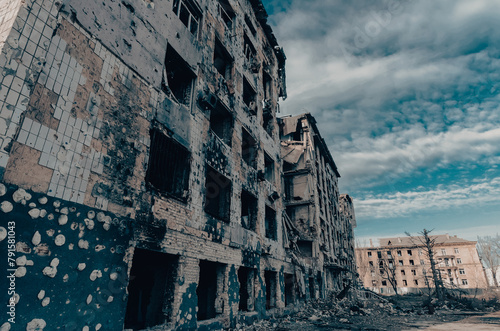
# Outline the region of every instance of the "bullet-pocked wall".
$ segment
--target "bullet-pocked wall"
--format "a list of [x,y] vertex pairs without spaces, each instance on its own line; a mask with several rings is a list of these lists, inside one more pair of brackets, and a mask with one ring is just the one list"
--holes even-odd
[[[8,304],[3,319],[13,329],[41,330],[45,327],[49,329],[80,330],[85,327],[92,329],[120,330],[127,298],[126,287],[128,283],[129,243],[131,236],[130,222],[111,213],[29,191],[10,185],[0,184],[0,213],[1,217],[0,232],[1,254],[6,258],[0,276],[9,282],[3,282],[2,301]],[[113,325],[109,325],[109,321],[113,321]]]

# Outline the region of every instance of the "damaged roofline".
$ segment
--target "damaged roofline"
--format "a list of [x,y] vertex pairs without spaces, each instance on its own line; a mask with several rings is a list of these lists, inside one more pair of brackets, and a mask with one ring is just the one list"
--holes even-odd
[[338,178],[340,178],[341,177],[337,167],[332,156],[324,139],[321,135],[319,130],[316,124],[316,120],[310,113],[306,113],[302,116],[306,116],[308,120],[311,124],[313,127],[315,134],[315,139],[316,139],[320,149],[326,156],[328,162],[329,162]]
[[[266,10],[261,0],[250,0],[250,2],[255,14],[255,16],[262,27],[268,41],[273,49],[278,61],[278,65],[279,69],[282,73],[283,77],[285,77],[285,68],[286,56],[282,47],[280,47],[270,25],[267,22],[268,15]],[[282,97],[284,101],[287,97],[286,88],[286,84],[287,83],[283,82],[283,93]]]

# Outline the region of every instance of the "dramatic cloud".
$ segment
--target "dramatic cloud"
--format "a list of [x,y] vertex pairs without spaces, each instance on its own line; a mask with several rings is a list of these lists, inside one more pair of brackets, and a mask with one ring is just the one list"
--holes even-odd
[[[313,114],[339,168],[341,190],[353,194],[361,226],[365,220],[416,214],[439,201],[440,210],[451,209],[459,200],[451,187],[456,182],[461,182],[464,188],[472,188],[488,174],[496,178],[500,175],[500,67],[500,2],[484,0],[403,1],[372,1],[268,0],[263,2],[271,15],[269,20],[287,56],[287,84],[289,98],[281,104],[282,114],[295,114],[307,111]],[[492,188],[469,193],[471,201],[489,201],[496,189]],[[399,192],[420,192],[417,198],[401,198]],[[428,187],[426,191],[435,193],[423,194],[420,186]],[[436,188],[445,184],[446,192]],[[381,198],[380,206],[372,203]]]

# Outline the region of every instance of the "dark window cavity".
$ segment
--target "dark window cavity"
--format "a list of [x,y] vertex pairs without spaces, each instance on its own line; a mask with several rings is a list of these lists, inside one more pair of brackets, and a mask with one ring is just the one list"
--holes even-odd
[[207,169],[205,186],[206,190],[205,208],[205,212],[218,219],[229,223],[230,217],[231,183],[231,182],[228,178],[221,174],[211,167],[207,165]]
[[249,112],[253,115],[256,115],[257,111],[257,100],[256,98],[257,94],[253,87],[251,85],[247,80],[245,77],[243,80],[243,99],[245,104],[248,108]]
[[194,36],[197,36],[200,21],[202,16],[201,12],[198,8],[197,4],[192,0],[174,0],[172,10],[179,18],[188,29]]
[[250,230],[255,231],[256,227],[257,219],[257,211],[258,209],[257,198],[250,193],[245,190],[242,190],[241,197],[241,220],[242,226],[246,229]]
[[210,128],[215,135],[220,138],[223,142],[229,146],[231,146],[232,137],[233,129],[233,118],[231,114],[227,108],[220,102],[218,102],[216,108],[211,111],[210,116]]
[[257,166],[257,144],[256,140],[252,137],[248,131],[243,128],[242,129],[242,159],[250,166],[254,168],[258,167]]
[[214,318],[222,312],[221,300],[215,300],[223,294],[224,288],[224,277],[225,265],[223,264],[201,260],[199,265],[200,269],[198,287],[197,286],[198,308],[198,312],[197,314],[198,320],[204,320]]
[[231,75],[233,59],[228,52],[224,47],[220,41],[216,38],[215,42],[214,53],[214,65],[218,72],[227,80],[231,80]]
[[190,168],[190,152],[184,147],[173,139],[165,135],[158,128],[151,130],[151,143],[149,165],[146,178],[149,184],[157,190],[163,193],[167,193],[175,197],[184,201],[187,199],[188,193],[189,176]]
[[277,229],[276,212],[271,207],[267,206],[266,205],[265,212],[265,236],[270,239],[275,240],[277,240]]
[[162,86],[164,91],[168,94],[172,94],[179,103],[189,106],[191,99],[193,84],[196,77],[187,64],[173,48],[168,46],[165,61],[165,68]]
[[172,303],[174,299],[174,294],[175,278],[177,277],[178,257],[163,253],[135,248],[128,287],[128,298],[125,319],[125,329],[130,329],[137,330],[155,326],[171,321]]

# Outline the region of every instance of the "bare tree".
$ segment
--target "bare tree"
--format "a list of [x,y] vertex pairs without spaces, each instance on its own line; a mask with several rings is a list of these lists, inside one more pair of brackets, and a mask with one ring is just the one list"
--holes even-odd
[[386,252],[382,252],[379,261],[379,270],[381,278],[389,282],[393,289],[396,295],[398,295],[397,287],[396,274],[397,269],[396,264],[394,259],[395,253],[394,249],[390,248]]
[[436,238],[431,238],[430,234],[433,230],[424,229],[419,233],[421,236],[412,237],[410,233],[406,232],[406,235],[409,236],[412,243],[416,248],[423,248],[425,254],[430,263],[433,281],[437,298],[440,300],[444,300],[444,288],[443,283],[441,277],[441,273],[436,269],[435,253],[434,249],[436,242]]
[[495,236],[490,236],[478,237],[477,244],[478,253],[485,267],[490,269],[491,271],[493,282],[493,287],[499,287],[498,279],[496,274],[500,265],[500,237],[498,234]]

